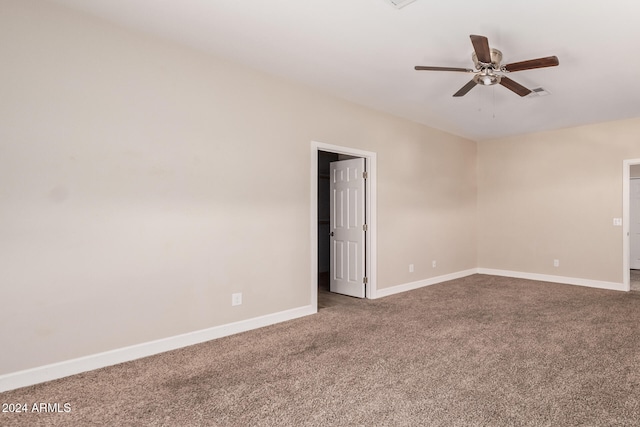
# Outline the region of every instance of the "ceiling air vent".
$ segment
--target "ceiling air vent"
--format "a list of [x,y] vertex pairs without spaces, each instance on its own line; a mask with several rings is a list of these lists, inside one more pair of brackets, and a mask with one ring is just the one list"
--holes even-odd
[[550,92],[545,89],[541,87],[539,87],[531,90],[531,93],[526,97],[540,97],[550,95]]
[[386,0],[393,6],[399,9],[415,1],[416,0]]

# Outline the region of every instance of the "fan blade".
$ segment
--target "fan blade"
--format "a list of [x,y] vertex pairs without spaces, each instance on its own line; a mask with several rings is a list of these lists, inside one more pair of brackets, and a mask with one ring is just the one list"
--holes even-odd
[[507,77],[502,76],[500,82],[501,85],[512,91],[522,97],[528,95],[532,91]]
[[453,97],[461,97],[465,95],[467,93],[473,88],[477,85],[476,81],[473,79],[469,82],[453,95]]
[[487,38],[483,36],[475,35],[470,35],[471,40],[476,54],[477,59],[481,62],[488,64],[492,62],[491,59],[491,54]]
[[415,70],[441,71],[467,72],[474,72],[474,70],[465,68],[450,67],[446,67],[424,66],[414,66]]
[[559,59],[555,56],[547,57],[524,61],[508,64],[504,66],[504,70],[511,72],[532,69],[548,67],[557,66],[559,65]]

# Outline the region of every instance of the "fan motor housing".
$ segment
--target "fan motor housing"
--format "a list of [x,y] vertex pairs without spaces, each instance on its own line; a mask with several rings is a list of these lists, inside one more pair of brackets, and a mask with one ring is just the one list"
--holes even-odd
[[479,61],[475,52],[472,55],[472,59],[475,65],[476,69],[480,70],[486,68],[490,66],[494,69],[500,69],[500,64],[502,60],[502,52],[497,49],[491,48],[490,50],[491,60],[491,64],[486,64]]

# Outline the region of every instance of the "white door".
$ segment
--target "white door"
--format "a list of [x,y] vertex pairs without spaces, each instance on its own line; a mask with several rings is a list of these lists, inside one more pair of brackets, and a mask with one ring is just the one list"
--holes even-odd
[[364,177],[365,165],[365,159],[358,158],[330,163],[330,225],[331,239],[330,270],[330,291],[356,297],[365,298],[365,181]]
[[630,211],[630,222],[629,226],[630,238],[630,268],[635,269],[640,269],[640,178],[631,179],[630,186],[630,203],[629,207]]

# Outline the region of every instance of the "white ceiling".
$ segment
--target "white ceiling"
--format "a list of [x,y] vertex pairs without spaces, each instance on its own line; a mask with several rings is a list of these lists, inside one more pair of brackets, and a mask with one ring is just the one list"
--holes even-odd
[[[276,75],[283,76],[324,90],[342,98],[475,140],[479,140],[640,116],[640,3],[636,0],[495,0],[488,2],[464,0],[418,0],[398,10],[385,0],[51,0],[96,15],[124,26],[151,33],[229,58]],[[476,87],[464,97],[452,98],[453,94],[471,79],[467,73],[414,71],[415,64],[472,68],[470,33],[488,36],[490,46],[504,52],[503,64],[553,55],[559,56],[560,66],[512,73],[508,77],[531,89],[542,86],[552,94],[546,97],[522,98],[501,86]]]

